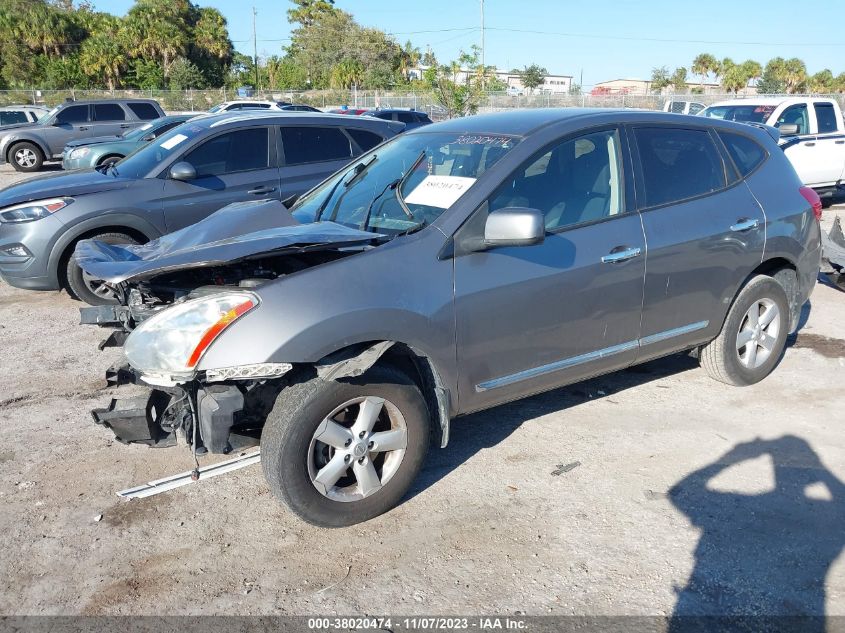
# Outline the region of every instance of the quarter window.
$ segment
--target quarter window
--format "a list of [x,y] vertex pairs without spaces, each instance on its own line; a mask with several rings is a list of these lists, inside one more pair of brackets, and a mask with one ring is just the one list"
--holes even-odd
[[738,134],[720,131],[719,134],[736,166],[742,176],[746,176],[754,170],[758,165],[764,161],[767,155],[766,151],[757,143],[749,138]]
[[194,167],[199,177],[219,176],[232,173],[264,169],[269,167],[269,129],[265,127],[234,131],[212,138],[187,154],[184,159]]
[[335,160],[344,160],[353,157],[350,139],[339,128],[331,127],[303,127],[281,127],[281,132],[286,164],[293,165]]
[[383,137],[371,132],[357,129],[347,128],[347,131],[354,140],[364,152],[368,151],[383,141]]
[[64,109],[59,112],[56,117],[56,122],[59,124],[66,124],[83,123],[88,121],[88,105],[83,106],[71,106]]
[[141,102],[129,103],[128,106],[133,113],[141,120],[152,120],[160,117],[160,114],[152,104]]
[[675,128],[636,128],[635,133],[644,182],[645,206],[650,207],[684,200],[724,188],[726,184],[723,163],[716,147],[707,131]]
[[817,120],[819,133],[824,133],[835,132],[838,128],[836,115],[833,103],[815,103],[814,107]]
[[551,230],[613,216],[622,212],[622,194],[619,161],[619,136],[614,129],[589,134],[565,141],[531,160],[500,188],[491,200],[490,211],[510,207],[526,207],[540,210],[544,214],[546,229]]
[[94,121],[123,121],[126,117],[124,111],[118,104],[110,103],[98,103],[94,105]]

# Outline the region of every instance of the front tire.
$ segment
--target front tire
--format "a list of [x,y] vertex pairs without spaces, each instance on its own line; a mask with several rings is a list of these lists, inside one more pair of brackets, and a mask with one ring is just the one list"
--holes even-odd
[[262,432],[261,445],[263,471],[273,494],[305,521],[321,527],[343,527],[369,520],[389,510],[398,504],[419,472],[428,449],[430,433],[429,412],[424,398],[418,387],[402,372],[387,366],[374,366],[359,378],[327,381],[317,377],[289,386],[282,390]]
[[[108,285],[85,272],[77,265],[71,254],[67,261],[65,272],[68,292],[74,297],[92,306],[118,304],[118,297],[112,288]],[[104,242],[108,244],[138,244],[136,240],[125,233],[113,232],[109,232],[94,235],[89,238]]]
[[719,335],[700,350],[700,363],[715,380],[737,386],[746,386],[759,382],[771,373],[783,355],[790,322],[790,308],[786,293],[780,283],[771,277],[760,275],[751,279],[739,293],[729,311]]
[[13,145],[9,151],[9,161],[17,172],[21,172],[28,173],[37,171],[41,169],[45,158],[40,148],[35,144],[28,142],[21,142]]
[[103,158],[98,162],[97,166],[101,168],[104,167],[108,167],[114,165],[124,158],[123,156],[115,155],[110,155]]

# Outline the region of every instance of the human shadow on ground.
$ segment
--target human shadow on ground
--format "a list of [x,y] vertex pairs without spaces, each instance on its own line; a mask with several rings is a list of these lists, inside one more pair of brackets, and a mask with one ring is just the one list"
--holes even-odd
[[[695,553],[695,563],[686,586],[678,590],[678,597],[669,631],[738,630],[825,631],[825,580],[831,566],[845,544],[845,485],[825,467],[807,441],[795,436],[787,435],[773,440],[757,440],[737,445],[716,461],[689,474],[671,488],[668,499],[702,532]],[[725,469],[765,456],[770,457],[774,473],[774,487],[767,492],[752,494],[714,490],[708,484]]]

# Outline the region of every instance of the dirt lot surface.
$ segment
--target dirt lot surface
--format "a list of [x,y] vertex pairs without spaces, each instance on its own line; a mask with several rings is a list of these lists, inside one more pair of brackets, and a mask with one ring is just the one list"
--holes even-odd
[[[412,493],[397,509],[369,523],[341,530],[319,530],[298,520],[271,497],[258,466],[143,500],[121,501],[115,491],[193,467],[184,447],[157,450],[120,445],[92,422],[88,409],[107,404],[116,391],[104,388],[103,372],[120,353],[96,351],[104,332],[77,325],[79,304],[63,293],[18,291],[0,282],[0,598],[1,614],[477,614],[655,614],[720,612],[845,614],[845,562],[840,555],[845,538],[845,379],[845,292],[819,284],[806,311],[806,322],[773,375],[756,386],[739,390],[714,382],[687,356],[676,356],[454,421],[450,447],[433,451]],[[1,172],[0,187],[10,183],[9,171]]]

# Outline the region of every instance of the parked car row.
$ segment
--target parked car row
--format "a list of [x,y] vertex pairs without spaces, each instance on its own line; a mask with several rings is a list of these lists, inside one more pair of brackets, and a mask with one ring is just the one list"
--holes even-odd
[[757,383],[775,368],[814,285],[820,262],[820,198],[800,181],[771,130],[710,118],[648,112],[568,109],[514,111],[453,120],[404,132],[404,124],[372,117],[304,113],[220,114],[191,119],[150,142],[114,166],[30,180],[0,192],[0,275],[18,287],[55,288],[65,279],[72,292],[92,303],[117,302],[83,309],[83,322],[116,328],[106,343],[124,347],[125,360],[106,373],[110,385],[144,385],[147,396],[114,401],[92,414],[123,443],[167,447],[182,437],[194,454],[224,453],[260,443],[263,471],[272,493],[306,521],[331,528],[365,521],[398,505],[419,472],[430,443],[446,446],[452,418],[680,351],[692,351],[714,379],[737,386]]

